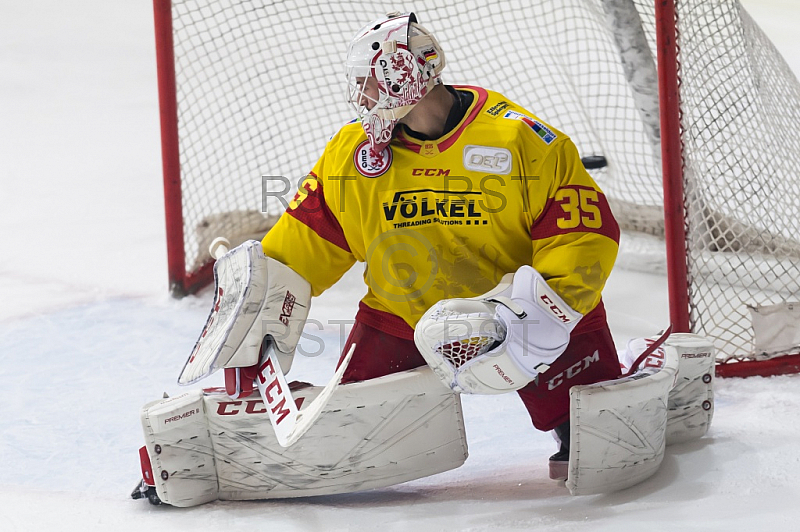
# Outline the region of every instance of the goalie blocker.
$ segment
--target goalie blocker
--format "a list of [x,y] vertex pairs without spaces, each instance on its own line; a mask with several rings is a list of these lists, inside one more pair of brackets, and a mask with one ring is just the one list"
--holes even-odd
[[301,276],[280,262],[265,256],[260,241],[247,241],[234,249],[222,254],[214,264],[215,299],[205,326],[179,377],[178,384],[185,385],[193,383],[222,368],[245,368],[258,364],[263,340],[268,335],[274,344],[276,355],[284,373],[288,372],[310,308],[311,285]]

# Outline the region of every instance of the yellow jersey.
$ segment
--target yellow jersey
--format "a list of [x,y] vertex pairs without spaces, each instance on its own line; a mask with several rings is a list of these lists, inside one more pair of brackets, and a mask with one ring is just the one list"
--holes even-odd
[[577,148],[566,135],[499,94],[479,87],[459,86],[455,89],[473,93],[472,102],[459,124],[439,139],[424,141],[413,138],[398,127],[393,141],[380,155],[373,154],[360,123],[348,123],[334,135],[281,218],[262,241],[265,254],[284,263],[309,281],[316,296],[335,283],[356,261],[365,263],[366,296],[362,299],[361,310],[372,316],[369,324],[397,336],[408,337],[421,315],[440,299],[478,296],[496,286],[504,274],[515,271],[522,265],[532,265],[573,309],[585,315],[600,304],[601,292],[618,252],[619,229],[603,193],[582,165]]

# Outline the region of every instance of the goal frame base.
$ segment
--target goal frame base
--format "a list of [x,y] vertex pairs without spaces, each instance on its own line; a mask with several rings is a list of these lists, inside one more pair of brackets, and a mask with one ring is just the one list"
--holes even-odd
[[800,373],[800,353],[780,356],[766,360],[749,360],[736,362],[717,364],[715,371],[716,376],[723,378],[736,377],[743,378],[753,376],[767,377]]

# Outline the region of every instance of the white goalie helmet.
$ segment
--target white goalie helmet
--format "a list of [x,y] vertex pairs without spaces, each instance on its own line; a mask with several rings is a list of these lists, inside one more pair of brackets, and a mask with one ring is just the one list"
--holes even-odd
[[[348,86],[348,100],[361,118],[363,128],[375,153],[380,153],[391,141],[393,130],[398,120],[405,116],[436,84],[441,83],[440,74],[445,65],[444,53],[433,35],[417,23],[416,16],[412,13],[393,12],[371,22],[359,31],[349,45],[346,63]],[[367,85],[371,77],[377,82],[377,97],[368,94]]]

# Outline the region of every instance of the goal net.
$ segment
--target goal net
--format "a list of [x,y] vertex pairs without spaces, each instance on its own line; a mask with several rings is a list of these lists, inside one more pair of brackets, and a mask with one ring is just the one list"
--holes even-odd
[[[213,238],[224,235],[234,243],[263,236],[286,207],[286,201],[322,151],[328,138],[353,117],[345,101],[344,56],[350,38],[365,22],[399,6],[357,0],[318,2],[239,0],[155,0],[171,287],[175,293],[190,293],[211,280],[211,259],[206,248]],[[682,270],[685,284],[673,290],[683,293],[688,323],[677,325],[714,339],[720,363],[762,359],[798,352],[800,314],[793,313],[800,294],[800,181],[793,167],[800,151],[800,85],[777,51],[736,0],[676,0],[677,17],[668,21],[677,33],[680,109],[672,131],[680,138],[680,169],[666,180],[680,180],[684,201],[682,253],[668,268]],[[433,32],[448,54],[445,83],[478,85],[501,92],[571,136],[595,179],[604,190],[624,232],[620,262],[624,266],[663,264],[665,226],[656,24],[659,17],[655,0],[522,0],[501,1],[439,0],[416,2],[413,7],[421,24]],[[759,326],[776,315],[786,327]]]

